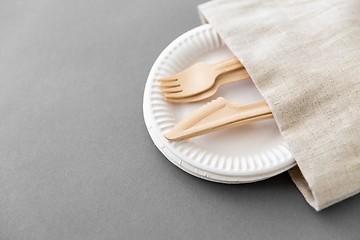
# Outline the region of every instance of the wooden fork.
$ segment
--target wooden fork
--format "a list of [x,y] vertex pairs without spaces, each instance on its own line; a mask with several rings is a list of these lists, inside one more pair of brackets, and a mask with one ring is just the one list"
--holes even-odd
[[162,83],[160,85],[164,94],[165,98],[182,98],[192,96],[198,94],[207,90],[213,86],[217,77],[222,74],[231,71],[242,68],[244,67],[236,57],[233,57],[226,60],[217,63],[211,64],[200,62],[202,63],[197,63],[181,72],[171,76],[159,79],[157,80]]
[[200,101],[210,97],[214,95],[220,86],[224,85],[225,84],[234,82],[250,78],[250,77],[245,68],[241,68],[227,73],[222,74],[216,78],[215,84],[209,89],[205,91],[195,95],[187,97],[181,98],[165,98],[166,101],[178,103],[186,103]]

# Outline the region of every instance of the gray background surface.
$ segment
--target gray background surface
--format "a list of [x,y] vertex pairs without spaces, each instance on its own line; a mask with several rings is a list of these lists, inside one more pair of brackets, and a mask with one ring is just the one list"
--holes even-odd
[[148,73],[160,52],[175,38],[200,24],[196,6],[206,1],[194,0],[135,0],[131,1],[49,0],[20,1],[6,0],[0,3],[0,177],[0,239],[279,239],[359,239],[360,194],[317,213],[309,206],[286,173],[261,182],[242,185],[228,185],[209,182],[189,175],[168,161],[154,145],[144,124],[142,108],[143,93]]

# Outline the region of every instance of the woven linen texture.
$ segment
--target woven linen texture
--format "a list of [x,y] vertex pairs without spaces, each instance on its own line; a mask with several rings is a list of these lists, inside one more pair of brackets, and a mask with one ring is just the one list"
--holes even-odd
[[293,153],[298,166],[289,171],[293,180],[308,202],[315,210],[320,210],[355,194],[360,191],[360,74],[360,1],[354,0],[310,0],[295,0],[291,1],[279,0],[219,0],[205,3],[199,6],[199,12],[215,29],[230,49],[244,65],[262,95],[270,106],[281,133]]

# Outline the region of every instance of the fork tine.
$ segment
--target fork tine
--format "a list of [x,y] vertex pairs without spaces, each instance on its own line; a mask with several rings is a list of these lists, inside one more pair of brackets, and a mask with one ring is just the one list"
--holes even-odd
[[172,76],[164,77],[157,80],[160,82],[175,81],[178,79],[173,75]]
[[160,86],[161,88],[176,87],[180,85],[178,82],[179,81],[169,81],[165,82],[161,82]]
[[174,93],[181,92],[184,90],[179,86],[174,86],[176,87],[164,88],[162,90],[164,94],[170,93]]
[[170,92],[164,93],[164,97],[167,99],[168,98],[182,98],[184,95],[182,91],[177,91],[179,92]]

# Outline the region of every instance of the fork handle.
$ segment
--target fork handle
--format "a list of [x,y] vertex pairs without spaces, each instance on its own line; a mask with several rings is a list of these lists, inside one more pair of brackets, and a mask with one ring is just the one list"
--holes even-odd
[[213,65],[215,70],[220,74],[231,71],[238,69],[243,68],[243,66],[239,60],[238,60],[235,56],[228,59],[218,62]]

